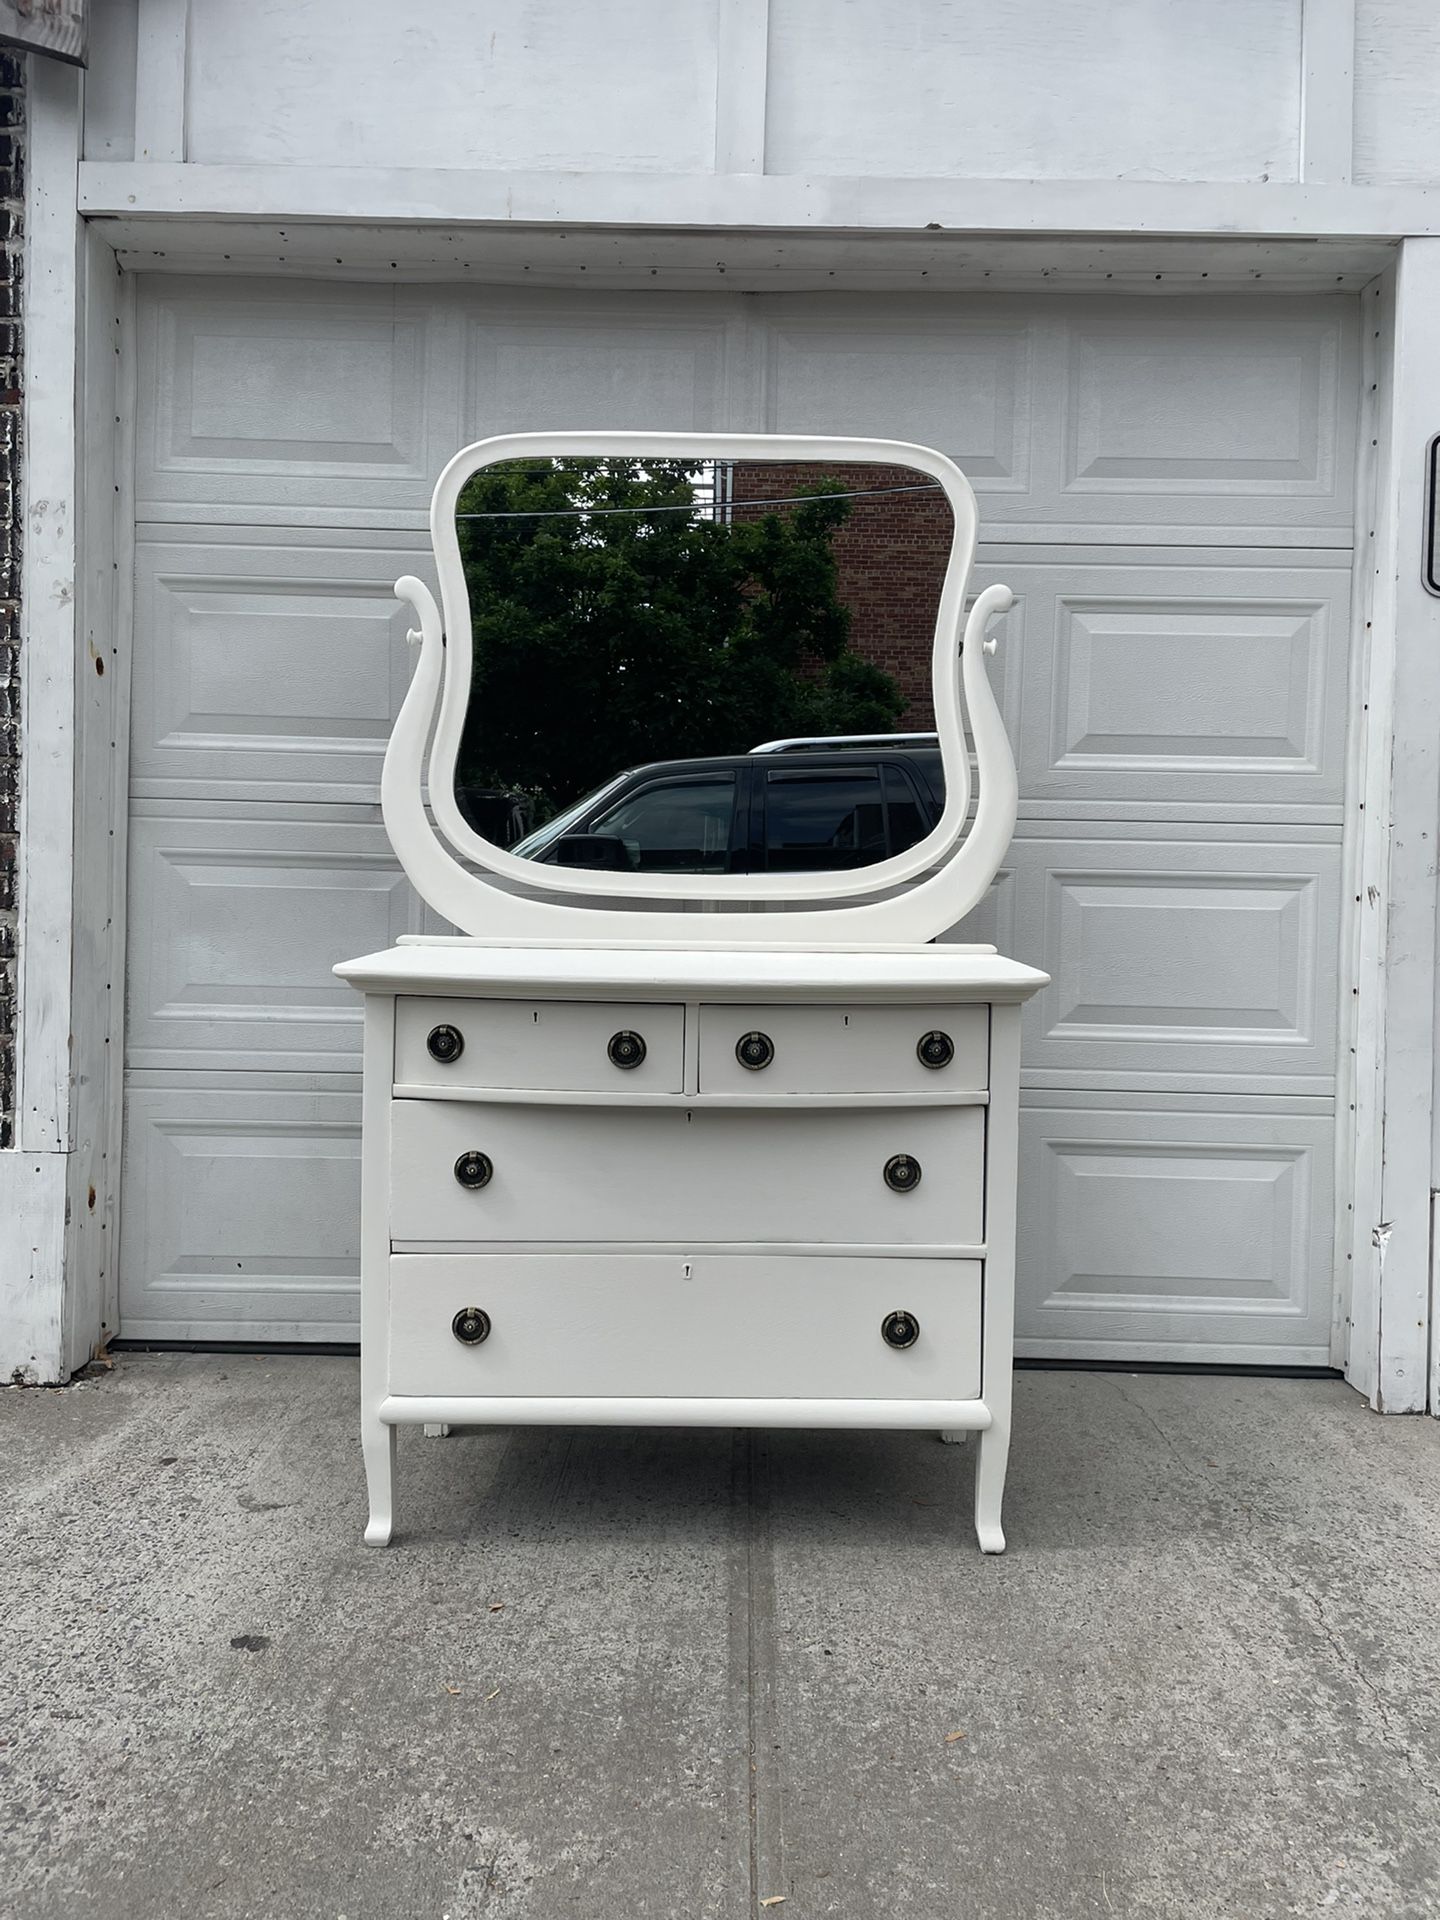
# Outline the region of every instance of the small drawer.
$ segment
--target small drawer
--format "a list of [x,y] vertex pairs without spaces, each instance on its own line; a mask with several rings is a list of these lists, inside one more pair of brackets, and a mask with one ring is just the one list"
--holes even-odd
[[684,1008],[678,1005],[401,997],[396,1008],[395,1077],[396,1085],[454,1089],[679,1093],[683,1086]]
[[[813,1256],[807,1255],[399,1255],[390,1261],[390,1392],[397,1395],[924,1399],[973,1399],[981,1395],[981,1262],[964,1260]],[[888,1345],[883,1328],[892,1315],[906,1317],[890,1333],[914,1340],[905,1346]]]
[[936,1093],[984,1091],[988,1084],[988,1009],[985,1005],[911,1006],[836,1005],[706,1005],[699,1009],[699,1085],[701,1092],[756,1096],[815,1093]]
[[576,1108],[410,1100],[392,1101],[391,1237],[397,1243],[509,1241],[730,1242],[928,1246],[978,1246],[983,1232],[984,1109],[974,1106],[819,1111]]

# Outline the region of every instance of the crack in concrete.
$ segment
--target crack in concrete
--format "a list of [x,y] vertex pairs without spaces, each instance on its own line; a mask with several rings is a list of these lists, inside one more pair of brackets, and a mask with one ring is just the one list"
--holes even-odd
[[732,1466],[738,1532],[731,1573],[731,1681],[744,1695],[745,1755],[746,1773],[741,1796],[745,1809],[749,1913],[758,1912],[761,1900],[788,1894],[783,1807],[783,1768],[776,1689],[776,1603],[773,1530],[771,1523],[769,1438],[765,1433],[736,1432]]
[[1402,1761],[1418,1784],[1434,1797],[1440,1800],[1440,1785],[1422,1769],[1412,1748],[1397,1729],[1388,1703],[1382,1691],[1365,1670],[1359,1659],[1346,1645],[1328,1619],[1320,1596],[1309,1589],[1292,1573],[1289,1580],[1290,1590],[1313,1614],[1315,1623],[1338,1663],[1372,1700],[1379,1719],[1385,1746]]
[[1113,1388],[1125,1404],[1131,1407],[1141,1415],[1175,1458],[1192,1478],[1199,1478],[1190,1457],[1179,1449],[1144,1404],[1127,1392],[1119,1379],[1109,1375],[1099,1375],[1098,1377]]

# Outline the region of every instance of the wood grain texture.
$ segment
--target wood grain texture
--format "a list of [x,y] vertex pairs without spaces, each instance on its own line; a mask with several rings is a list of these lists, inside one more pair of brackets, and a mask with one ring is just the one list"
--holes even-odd
[[188,158],[186,147],[187,91],[191,11],[190,0],[139,0],[137,20],[133,151],[136,160],[143,163],[183,162]]
[[791,174],[918,174],[976,178],[1279,181],[1297,177],[1300,0],[1209,0],[1201,24],[1187,0],[1114,0],[1102,10],[1029,5],[1023,0],[941,0],[923,7],[898,7],[887,0],[772,0],[769,161],[772,171]]
[[1356,0],[1354,62],[1354,178],[1366,184],[1429,185],[1440,179],[1440,145],[1435,136],[1440,109],[1440,13],[1429,0]]
[[1348,182],[1352,178],[1354,161],[1355,48],[1356,0],[1302,0],[1301,31],[1302,82],[1300,105],[1300,179],[1308,181]]
[[765,134],[768,80],[767,72],[770,0],[723,0],[717,13],[715,166],[718,173],[759,174],[765,172]]
[[1394,664],[1387,788],[1380,800],[1385,827],[1384,864],[1366,877],[1384,903],[1384,1161],[1379,1215],[1370,1222],[1378,1309],[1378,1353],[1373,1393],[1378,1405],[1394,1411],[1418,1411],[1426,1405],[1431,1283],[1430,1209],[1434,1075],[1436,916],[1435,822],[1440,816],[1440,603],[1422,588],[1424,442],[1431,422],[1440,421],[1440,366],[1433,349],[1433,317],[1440,302],[1440,244],[1421,240],[1404,245],[1396,271],[1394,356],[1382,431],[1389,447],[1380,475],[1374,556],[1376,588],[1371,616],[1378,646],[1388,641]]

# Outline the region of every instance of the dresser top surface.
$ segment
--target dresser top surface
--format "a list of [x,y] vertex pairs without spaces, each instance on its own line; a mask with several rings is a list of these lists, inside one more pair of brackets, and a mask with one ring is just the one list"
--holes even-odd
[[856,950],[736,949],[492,945],[468,940],[426,938],[340,964],[333,971],[361,992],[388,994],[443,994],[654,1000],[670,997],[730,1000],[848,998],[898,1002],[934,1000],[1022,1002],[1048,983],[1048,975],[984,948],[931,945]]

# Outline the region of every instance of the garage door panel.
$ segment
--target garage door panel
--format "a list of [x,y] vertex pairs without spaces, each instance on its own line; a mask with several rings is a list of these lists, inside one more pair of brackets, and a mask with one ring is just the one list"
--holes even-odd
[[213,539],[177,543],[141,538],[136,550],[136,652],[132,714],[131,779],[136,796],[224,791],[234,798],[377,800],[383,751],[413,663],[404,639],[412,613],[393,596],[394,579],[409,571],[433,581],[431,550],[412,544],[362,547],[284,544],[271,535],[263,543]]
[[1360,335],[1353,298],[1176,301],[1080,296],[1034,302],[961,296],[902,299],[844,295],[820,303],[791,296],[752,303],[770,329],[766,422],[779,431],[869,433],[936,445],[957,459],[977,487],[986,537],[1091,541],[1162,540],[1167,544],[1351,544]]
[[1207,604],[1086,602],[1067,595],[1060,599],[1049,763],[1056,772],[1115,765],[1148,773],[1178,759],[1205,763],[1245,761],[1253,768],[1315,773],[1319,770],[1317,653],[1322,660],[1324,609],[1313,604],[1279,608]]
[[1322,842],[1285,845],[1256,841],[1097,837],[1016,840],[1010,856],[1017,873],[1016,955],[1050,972],[1052,982],[1027,1005],[1024,1056],[1029,1070],[1086,1068],[1122,1077],[1131,1072],[1229,1072],[1260,1084],[1265,1074],[1326,1075],[1334,1070],[1340,848]]
[[1202,1114],[1029,1107],[1023,1114],[1016,1316],[1022,1350],[1078,1357],[1165,1358],[1182,1351],[1197,1359],[1249,1361],[1277,1356],[1328,1365],[1331,1285],[1331,1122],[1308,1115],[1256,1115],[1241,1105],[1231,1112]]
[[1168,497],[1182,495],[1211,501],[1286,500],[1290,511],[1306,503],[1336,503],[1348,512],[1354,388],[1342,386],[1342,362],[1354,339],[1353,302],[1335,302],[1328,318],[1299,303],[1230,300],[1211,308],[1175,312],[1160,323],[1136,301],[1112,309],[1082,308],[1070,322],[1064,380],[1062,489],[1071,500],[1093,499],[1106,519],[1161,512]]
[[1055,352],[1045,357],[1042,405],[1055,422],[1053,495],[1032,497],[1026,518],[1052,520],[1068,539],[1085,540],[1087,525],[1106,541],[1148,538],[1176,546],[1209,542],[1349,546],[1353,533],[1359,346],[1358,312],[1351,298],[1180,301],[1160,315],[1145,301],[1085,297],[1066,303]]
[[127,1103],[122,1202],[125,1225],[121,1279],[126,1337],[148,1339],[351,1340],[358,1333],[360,1104],[358,1079],[353,1093],[132,1088]]
[[1030,456],[1035,322],[1033,309],[1007,303],[965,307],[947,301],[940,310],[913,308],[894,316],[882,335],[876,333],[872,308],[860,304],[842,325],[818,316],[814,306],[773,309],[766,366],[768,430],[789,433],[841,433],[911,441],[949,451],[981,494],[1027,495],[1031,486]]
[[505,432],[566,428],[689,431],[720,430],[726,426],[727,383],[730,373],[730,322],[711,307],[702,321],[694,311],[657,309],[637,316],[633,306],[593,300],[573,303],[568,315],[552,306],[510,308],[491,299],[475,303],[464,319],[464,440]]
[[1264,806],[1338,806],[1343,802],[1349,574],[1344,568],[1116,564],[1090,547],[1041,565],[983,555],[976,582],[1003,579],[1023,602],[1024,621],[1016,636],[1022,722],[1016,733],[1022,793],[1030,805],[1094,801],[1244,805],[1252,819]]
[[[939,445],[960,459],[991,506],[990,537],[1014,527],[1110,541],[1143,528],[1175,542],[1350,539],[1358,329],[1351,299],[1189,302],[1056,298],[1043,303],[958,296],[751,297],[741,324],[727,300],[656,313],[627,296],[464,294],[460,327],[453,292],[156,277],[141,297],[141,380],[156,402],[142,411],[136,478],[141,517],[190,517],[207,502],[265,518],[404,514],[420,525],[438,467],[466,437],[516,427],[564,424],[709,428],[751,417],[761,379],[765,420],[780,430],[877,434]],[[752,372],[747,326],[763,364]]]
[[986,893],[970,914],[939,937],[941,943],[991,945],[1004,954],[1013,954],[1015,945],[1016,873],[1008,862],[997,871]]
[[459,421],[455,357],[437,331],[433,296],[411,288],[153,277],[142,283],[138,309],[139,378],[147,400],[137,416],[136,495],[140,519],[161,518],[185,503],[326,509],[427,508],[438,462],[454,450]]
[[382,826],[230,815],[214,819],[149,810],[132,818],[129,859],[132,919],[146,932],[132,944],[127,1013],[127,1066],[199,1071],[219,1069],[318,1070],[360,1064],[361,1000],[330,971],[340,959],[392,945],[401,934],[422,930],[422,908],[397,864]]

